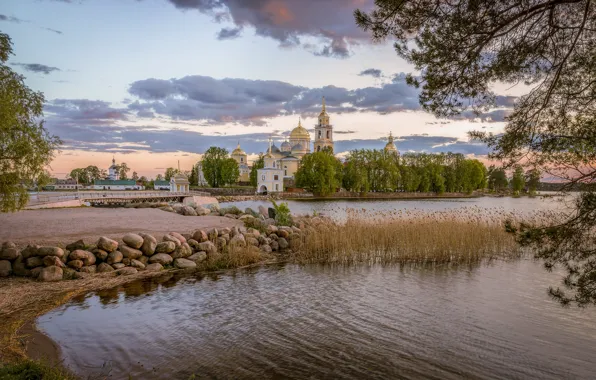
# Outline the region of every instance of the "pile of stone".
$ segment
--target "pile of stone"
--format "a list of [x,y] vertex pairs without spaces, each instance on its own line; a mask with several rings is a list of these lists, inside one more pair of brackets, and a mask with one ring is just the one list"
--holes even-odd
[[251,250],[266,253],[286,250],[299,245],[301,240],[301,229],[297,227],[277,227],[272,219],[263,219],[262,232],[254,228],[240,227],[204,230],[197,230],[189,234],[182,234],[175,232],[168,233],[159,241],[151,235],[130,233],[123,236],[122,243],[103,236],[94,245],[88,245],[81,240],[68,245],[64,249],[57,247],[30,245],[20,251],[14,243],[5,242],[0,249],[0,278],[11,275],[32,277],[44,281],[56,281],[64,279],[81,278],[96,273],[112,272],[119,275],[130,275],[142,271],[159,271],[165,268],[182,269],[196,268],[198,263],[211,258],[215,259],[223,252],[230,249]]

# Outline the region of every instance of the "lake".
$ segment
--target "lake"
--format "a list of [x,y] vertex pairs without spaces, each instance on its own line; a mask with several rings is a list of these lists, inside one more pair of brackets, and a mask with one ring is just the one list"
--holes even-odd
[[560,281],[560,273],[546,273],[538,263],[531,260],[500,261],[474,266],[363,266],[278,265],[209,276],[171,274],[79,297],[38,319],[38,327],[62,346],[65,363],[82,376],[110,375],[117,380],[131,375],[135,379],[186,379],[193,374],[198,378],[230,379],[235,378],[330,378],[353,379],[373,378],[446,379],[590,379],[596,372],[596,309],[563,308],[547,297],[546,288]]

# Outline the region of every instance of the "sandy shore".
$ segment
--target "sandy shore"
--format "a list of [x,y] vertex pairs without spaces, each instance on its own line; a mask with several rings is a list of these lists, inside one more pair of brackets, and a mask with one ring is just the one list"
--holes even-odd
[[44,245],[67,244],[82,238],[89,243],[93,243],[101,236],[117,239],[130,232],[143,232],[153,234],[157,237],[172,231],[183,233],[202,228],[221,227],[231,227],[242,223],[236,220],[217,216],[207,216],[199,217],[185,216],[156,209],[98,208],[87,208],[30,210],[13,213],[0,213],[0,242],[7,241],[12,241],[19,245],[34,244]]

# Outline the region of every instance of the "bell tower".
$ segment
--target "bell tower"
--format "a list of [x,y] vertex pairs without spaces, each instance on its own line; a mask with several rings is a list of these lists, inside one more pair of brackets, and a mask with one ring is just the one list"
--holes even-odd
[[323,96],[322,101],[322,110],[318,118],[318,123],[315,127],[315,132],[314,151],[317,152],[322,150],[327,147],[333,151],[334,147],[333,136],[333,129],[330,123],[330,118],[326,111],[325,99]]

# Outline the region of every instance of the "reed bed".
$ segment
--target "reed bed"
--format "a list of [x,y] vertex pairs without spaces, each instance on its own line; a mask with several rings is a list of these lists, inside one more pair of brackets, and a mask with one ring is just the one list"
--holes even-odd
[[[292,260],[298,263],[336,263],[341,264],[368,263],[471,263],[494,258],[516,258],[524,253],[511,234],[507,233],[504,225],[506,220],[521,221],[514,214],[495,209],[491,211],[486,209],[465,211],[457,210],[428,212],[420,211],[395,211],[370,213],[363,210],[349,210],[345,224],[318,218],[305,218],[306,229],[292,255]],[[524,220],[542,221],[552,216],[547,213],[536,213],[531,217],[525,216]]]

